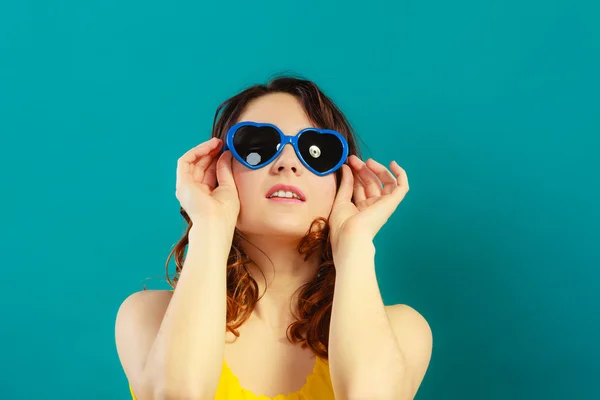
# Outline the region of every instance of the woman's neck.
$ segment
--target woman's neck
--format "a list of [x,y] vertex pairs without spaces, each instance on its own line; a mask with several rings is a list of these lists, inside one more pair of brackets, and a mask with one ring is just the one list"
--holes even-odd
[[297,312],[297,290],[302,286],[312,280],[317,271],[318,265],[317,260],[304,261],[304,256],[299,254],[297,249],[299,240],[280,239],[271,237],[245,237],[241,244],[242,250],[249,256],[252,261],[247,267],[251,275],[258,284],[260,299],[254,308],[254,318],[272,328],[278,330],[283,327],[287,327],[294,319],[292,312]]

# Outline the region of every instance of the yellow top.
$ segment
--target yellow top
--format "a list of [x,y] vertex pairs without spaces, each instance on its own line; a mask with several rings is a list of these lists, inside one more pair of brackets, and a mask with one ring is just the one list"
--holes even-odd
[[[317,355],[314,370],[307,376],[306,383],[298,391],[287,394],[280,394],[271,398],[264,395],[257,395],[241,387],[239,380],[232,372],[224,361],[222,371],[215,398],[215,400],[312,400],[316,399],[323,400],[327,400],[334,399],[333,390],[329,372],[328,362]],[[132,399],[136,400],[134,393],[130,387]]]

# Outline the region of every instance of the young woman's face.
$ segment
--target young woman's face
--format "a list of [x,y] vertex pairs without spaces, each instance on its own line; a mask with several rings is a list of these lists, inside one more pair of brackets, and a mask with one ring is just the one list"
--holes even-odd
[[[328,217],[336,194],[336,182],[335,173],[321,177],[316,175],[306,168],[298,158],[292,146],[287,144],[278,157],[265,167],[254,170],[248,168],[233,159],[233,173],[239,196],[241,206],[237,226],[243,233],[255,235],[264,235],[286,237],[293,239],[304,237],[312,221],[319,217]],[[304,128],[315,127],[309,119],[299,101],[291,95],[283,93],[273,93],[258,98],[249,103],[237,122],[250,121],[274,124],[287,135],[294,135]],[[298,189],[303,200],[268,197],[274,185],[279,184],[292,186]]]

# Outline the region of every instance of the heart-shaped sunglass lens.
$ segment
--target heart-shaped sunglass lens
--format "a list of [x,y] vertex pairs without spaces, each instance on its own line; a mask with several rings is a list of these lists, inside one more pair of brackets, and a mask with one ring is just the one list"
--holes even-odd
[[302,133],[298,140],[298,147],[303,159],[315,170],[321,173],[328,171],[335,167],[341,159],[343,154],[343,147],[339,138],[332,134],[320,133],[313,130],[309,130]]
[[250,165],[255,166],[263,164],[270,160],[275,154],[280,141],[280,135],[274,128],[265,126],[259,127],[247,125],[238,128],[233,137],[233,146],[240,157]]

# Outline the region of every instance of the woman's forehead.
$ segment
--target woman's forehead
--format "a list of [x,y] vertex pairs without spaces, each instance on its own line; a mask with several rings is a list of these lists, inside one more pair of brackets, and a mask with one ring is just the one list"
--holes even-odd
[[285,93],[274,93],[265,95],[251,101],[246,107],[240,116],[237,122],[249,121],[263,123],[269,123],[277,126],[286,134],[291,135],[295,134],[304,128],[315,127],[299,101],[292,95]]

